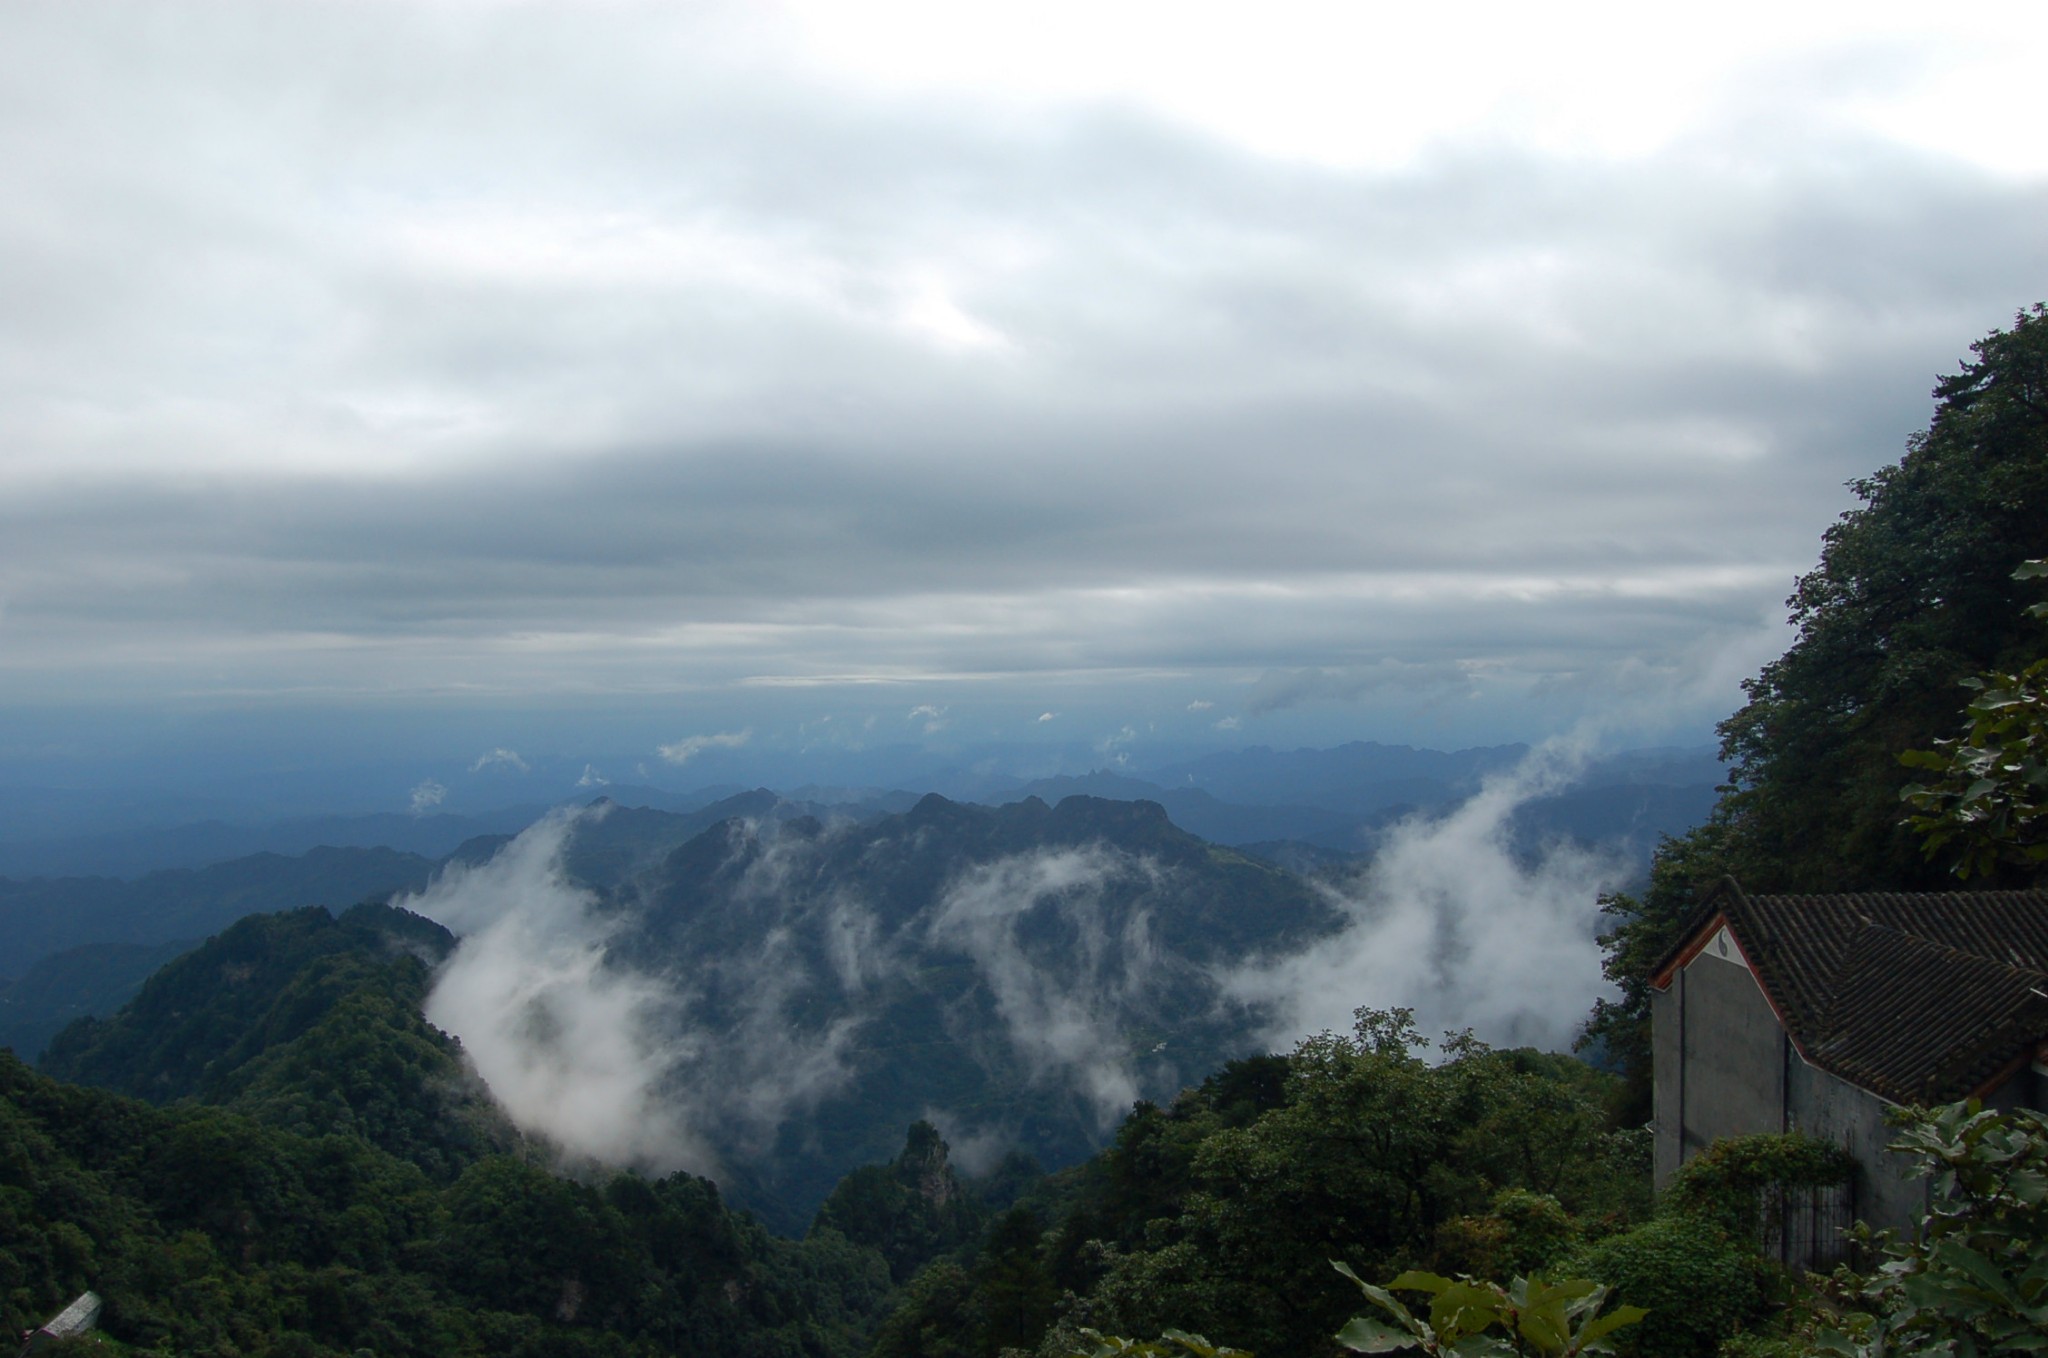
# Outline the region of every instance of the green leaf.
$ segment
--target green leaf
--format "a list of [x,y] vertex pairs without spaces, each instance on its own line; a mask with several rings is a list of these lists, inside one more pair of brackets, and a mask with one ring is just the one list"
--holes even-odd
[[1418,1346],[1422,1341],[1418,1336],[1401,1331],[1371,1317],[1357,1317],[1348,1322],[1335,1336],[1337,1343],[1353,1351],[1368,1353],[1380,1353]]
[[1583,1351],[1587,1345],[1624,1326],[1637,1323],[1650,1313],[1647,1308],[1631,1305],[1619,1305],[1606,1314],[1595,1318],[1582,1327],[1576,1337],[1574,1347]]
[[1441,1339],[1452,1341],[1465,1334],[1478,1332],[1495,1323],[1506,1323],[1505,1304],[1498,1290],[1487,1285],[1462,1281],[1447,1284],[1436,1296],[1431,1307],[1430,1324]]

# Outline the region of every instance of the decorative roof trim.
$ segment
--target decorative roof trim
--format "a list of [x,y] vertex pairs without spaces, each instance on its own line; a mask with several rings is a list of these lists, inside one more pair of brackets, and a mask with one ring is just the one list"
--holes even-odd
[[[1704,951],[1720,927],[1727,926],[1727,914],[1717,911],[1692,932],[1677,952],[1669,954],[1668,958],[1651,977],[1650,985],[1659,991],[1668,989],[1676,974]],[[1736,936],[1731,928],[1731,937]],[[1745,960],[1749,957],[1745,949]]]
[[[1739,904],[1745,900],[1742,889],[1732,876],[1724,876],[1711,886],[1702,890],[1692,916],[1692,922],[1681,935],[1682,941],[1665,955],[1665,959],[1653,970],[1650,985],[1657,990],[1667,989],[1675,972],[1692,961],[1711,939],[1716,925],[1730,924],[1727,909],[1721,903],[1726,896]],[[1754,956],[1744,947],[1743,954],[1753,974],[1757,974]],[[1740,937],[1731,926],[1730,933],[1741,947]]]

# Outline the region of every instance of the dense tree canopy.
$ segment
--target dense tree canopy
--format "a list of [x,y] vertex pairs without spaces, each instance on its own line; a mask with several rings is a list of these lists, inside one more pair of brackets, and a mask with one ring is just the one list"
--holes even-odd
[[[1934,779],[1909,785],[1901,795],[1912,809],[1907,825],[1922,836],[1929,857],[1950,857],[1958,878],[1998,874],[2031,879],[2048,861],[2048,656],[2017,673],[1991,672],[1963,681],[1972,692],[1965,731],[1952,739],[1936,741],[1934,750],[1910,750],[1900,757],[1909,767],[1935,773]],[[2014,572],[2017,579],[2048,577],[2048,561],[2031,560]],[[2026,611],[2034,618],[2048,617],[2048,603],[2035,603]]]
[[[629,1176],[577,1182],[540,1167],[531,1148],[495,1155],[458,1137],[411,1134],[452,1120],[450,1107],[425,1087],[405,1083],[408,1028],[418,1014],[390,1014],[359,987],[298,1036],[252,1056],[255,1116],[185,1100],[166,1108],[36,1075],[0,1050],[0,1327],[33,1327],[89,1286],[107,1298],[103,1328],[138,1354],[285,1354],[339,1358],[362,1349],[389,1355],[658,1354],[693,1351],[781,1358],[850,1358],[864,1349],[890,1284],[884,1258],[831,1232],[807,1242],[781,1240],[725,1206],[711,1183],[684,1174],[653,1182]],[[349,1123],[350,1092],[382,1076],[400,1077],[363,1123]],[[350,1027],[316,1049],[331,1064],[315,1082],[301,1043],[333,1024]],[[414,1153],[402,1159],[365,1138],[378,1129]],[[325,974],[338,953],[306,961],[301,976]],[[264,1120],[319,1124],[308,1134]]]
[[1166,1107],[1139,1103],[1102,1156],[1053,1179],[993,1225],[977,1245],[933,1264],[912,1282],[878,1339],[876,1354],[933,1353],[988,1358],[1059,1321],[1038,1351],[1063,1354],[1085,1327],[1137,1335],[1182,1328],[1261,1353],[1324,1353],[1355,1301],[1326,1262],[1338,1257],[1371,1274],[1427,1263],[1461,1269],[1507,1257],[1549,1262],[1579,1242],[1581,1221],[1611,1229],[1647,1209],[1648,1175],[1641,1135],[1609,1130],[1612,1079],[1565,1057],[1492,1049],[1459,1035],[1432,1061],[1407,1012],[1361,1010],[1353,1033],[1319,1035],[1287,1054],[1234,1062]]
[[1975,358],[1937,384],[1935,417],[1899,462],[1851,484],[1863,504],[1826,530],[1819,567],[1800,579],[1788,603],[1799,635],[1786,652],[1745,685],[1749,701],[1720,727],[1735,783],[1719,814],[1731,830],[1723,846],[1731,866],[1756,890],[1819,891],[1940,885],[1943,867],[1927,864],[1901,818],[1898,793],[1911,777],[1897,756],[1955,729],[1964,700],[1959,682],[1984,670],[2018,670],[2041,654],[2048,628],[2025,612],[2039,592],[2014,577],[2017,568],[2048,545],[2048,313],[2038,306],[1973,346]]
[[1660,848],[1646,891],[1609,897],[1608,974],[1622,994],[1597,1006],[1590,1033],[1631,1071],[1636,1116],[1648,1117],[1648,969],[1673,942],[1700,889],[1729,873],[1751,890],[1776,892],[1935,889],[1951,882],[1948,862],[1925,855],[1900,798],[1916,775],[1899,757],[1958,731],[1970,692],[1960,685],[1982,671],[2019,671],[2048,650],[2048,623],[2028,611],[2041,589],[2015,573],[2048,545],[2048,311],[2038,305],[1972,346],[1974,357],[1936,385],[1934,418],[1899,461],[1851,484],[1862,503],[1825,531],[1818,567],[1800,579],[1787,604],[1798,635],[1786,652],[1745,684],[1748,702],[1719,726],[1732,780],[1706,824]]

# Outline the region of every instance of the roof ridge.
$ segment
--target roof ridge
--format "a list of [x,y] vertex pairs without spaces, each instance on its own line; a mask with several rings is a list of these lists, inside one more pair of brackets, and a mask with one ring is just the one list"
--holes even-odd
[[1652,974],[1663,985],[1695,956],[1717,917],[1726,922],[1742,946],[1753,976],[1805,1060],[1897,1102],[1959,1097],[1977,1090],[2009,1063],[2014,1051],[2048,1037],[2048,891],[1797,893],[1749,895],[1730,877],[1704,892],[1683,936]]

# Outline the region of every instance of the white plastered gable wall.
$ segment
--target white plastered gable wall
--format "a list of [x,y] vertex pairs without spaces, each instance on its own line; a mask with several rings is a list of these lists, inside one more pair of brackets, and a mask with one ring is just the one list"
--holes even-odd
[[1752,970],[1741,950],[1727,926],[1722,924],[1705,946],[1700,955],[1732,963],[1746,970]]

